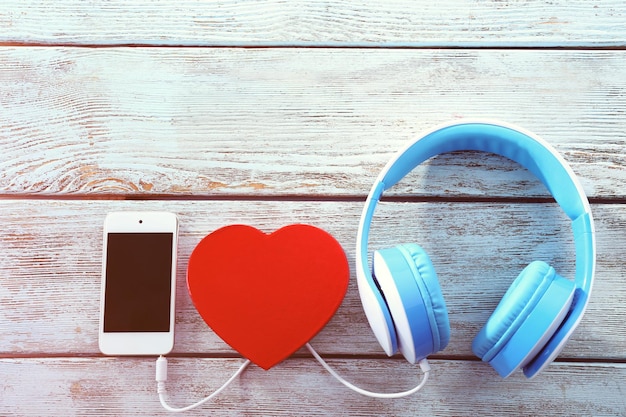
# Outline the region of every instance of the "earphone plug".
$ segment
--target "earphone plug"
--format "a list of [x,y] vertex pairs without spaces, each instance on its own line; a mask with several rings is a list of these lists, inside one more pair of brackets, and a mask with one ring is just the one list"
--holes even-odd
[[156,374],[155,378],[157,382],[163,382],[167,381],[167,359],[163,356],[161,356],[157,359],[156,364]]
[[160,356],[156,362],[156,366],[155,379],[157,383],[157,390],[158,394],[165,394],[166,390],[165,383],[167,380],[167,360],[164,356]]

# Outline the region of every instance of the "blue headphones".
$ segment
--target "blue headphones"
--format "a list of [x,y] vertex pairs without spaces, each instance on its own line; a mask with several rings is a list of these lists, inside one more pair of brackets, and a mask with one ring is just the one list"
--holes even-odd
[[464,150],[484,151],[507,157],[525,167],[541,180],[572,222],[576,255],[576,269],[574,281],[561,277],[547,263],[535,261],[523,270],[507,291],[493,313],[473,341],[472,350],[479,358],[488,363],[504,378],[520,367],[528,378],[533,377],[556,358],[579,323],[588,303],[594,277],[596,253],[593,221],[587,197],[569,165],[547,142],[533,134],[513,126],[497,122],[469,121],[441,126],[426,133],[397,154],[380,173],[369,194],[359,224],[356,252],[357,281],[362,304],[371,327],[378,341],[389,357],[399,350],[409,362],[413,363],[445,348],[451,338],[447,310],[433,265],[424,250],[416,244],[400,245],[394,248],[378,250],[373,255],[373,273],[368,266],[368,241],[370,226],[376,206],[384,191],[392,187],[423,161],[441,153]]

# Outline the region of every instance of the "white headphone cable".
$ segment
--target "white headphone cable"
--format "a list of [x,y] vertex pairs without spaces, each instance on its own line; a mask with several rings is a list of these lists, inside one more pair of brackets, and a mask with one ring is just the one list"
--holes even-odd
[[[165,382],[167,381],[167,360],[164,356],[160,356],[156,362],[156,372],[157,390],[161,404],[166,411],[175,412],[181,412],[188,411],[204,404],[215,397],[229,386],[247,367],[252,361],[246,360],[232,376],[220,387],[207,397],[195,403],[185,407],[177,408],[168,405],[165,398],[166,392]],[[306,347],[318,362],[335,378],[345,386],[354,391],[365,396],[376,398],[388,398],[386,399],[400,398],[414,394],[422,388],[426,383],[428,379],[430,371],[430,366],[426,359],[419,360],[419,365],[423,373],[422,379],[417,386],[407,391],[392,393],[378,393],[362,389],[350,383],[340,376],[315,350],[309,343],[306,343]]]
[[354,391],[365,396],[376,398],[400,398],[414,394],[422,388],[426,383],[428,379],[430,371],[430,366],[425,358],[419,361],[419,365],[423,373],[422,379],[417,386],[407,391],[392,393],[378,393],[365,390],[354,385],[347,381],[339,375],[324,360],[314,349],[308,342],[306,345],[307,348],[318,362],[334,377],[345,386]]
[[167,379],[167,360],[164,356],[160,356],[156,362],[156,379],[158,387],[157,390],[161,404],[167,411],[174,412],[184,412],[195,408],[211,400],[229,386],[246,368],[250,364],[251,360],[246,360],[234,374],[219,388],[210,395],[194,404],[180,408],[175,408],[168,405],[165,400],[166,388],[165,383]]

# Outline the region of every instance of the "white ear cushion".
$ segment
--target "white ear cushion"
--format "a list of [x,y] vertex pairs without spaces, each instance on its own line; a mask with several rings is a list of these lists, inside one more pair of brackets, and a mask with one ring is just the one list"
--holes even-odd
[[[403,303],[390,269],[384,257],[378,251],[374,251],[374,274],[383,292],[393,320],[398,340],[398,347],[400,351],[409,362],[415,363],[417,358],[411,330],[405,307]],[[421,297],[416,286],[416,292],[415,297]]]

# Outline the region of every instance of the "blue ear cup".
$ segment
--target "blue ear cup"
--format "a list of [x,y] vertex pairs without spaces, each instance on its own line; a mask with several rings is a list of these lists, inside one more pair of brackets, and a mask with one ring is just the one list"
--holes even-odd
[[412,363],[446,347],[450,338],[450,328],[447,310],[436,273],[429,257],[421,247],[415,244],[409,244],[376,251],[374,255],[374,274],[390,312],[398,339],[398,348],[408,361]]
[[491,364],[501,376],[506,377],[518,368],[526,366],[548,342],[565,318],[571,306],[575,287],[574,283],[556,274],[555,270],[544,262],[535,261],[524,269],[509,288],[487,322],[474,339],[472,349],[476,356]]

